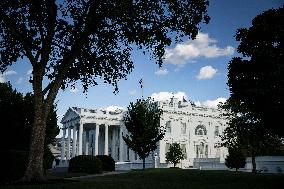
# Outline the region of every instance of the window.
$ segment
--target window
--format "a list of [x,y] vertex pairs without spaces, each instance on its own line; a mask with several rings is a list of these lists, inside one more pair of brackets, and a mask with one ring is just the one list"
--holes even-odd
[[181,144],[181,148],[183,153],[184,153],[185,157],[186,160],[187,158],[186,145],[187,144]]
[[169,151],[170,143],[166,143],[165,148],[165,154]]
[[215,126],[215,133],[214,131],[215,136],[219,136],[219,126]]
[[166,124],[166,133],[171,133],[171,121],[167,121]]
[[195,131],[195,135],[207,135],[207,131],[204,125],[200,125],[196,127]]
[[186,123],[182,123],[181,128],[181,134],[186,134]]

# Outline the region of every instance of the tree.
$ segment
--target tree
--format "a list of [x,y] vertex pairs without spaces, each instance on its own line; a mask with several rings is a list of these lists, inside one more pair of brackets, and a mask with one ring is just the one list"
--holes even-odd
[[284,130],[282,126],[278,124],[284,121],[282,116],[284,99],[283,54],[283,24],[280,20],[283,18],[284,7],[277,9],[272,9],[265,12],[253,19],[252,26],[248,29],[242,28],[237,30],[236,40],[241,42],[238,47],[238,52],[244,56],[244,59],[240,57],[234,57],[230,62],[228,68],[228,84],[231,95],[223,107],[227,110],[230,118],[229,127],[225,129],[223,140],[223,145],[229,148],[236,145],[241,146],[247,150],[247,155],[251,154],[253,167],[253,172],[256,172],[256,168],[255,155],[263,154],[266,149],[275,149],[275,146],[280,144],[280,137],[284,136]]
[[145,52],[149,52],[161,67],[166,46],[171,45],[173,34],[176,35],[176,42],[186,36],[194,39],[198,32],[200,22],[209,23],[209,17],[207,13],[208,0],[179,0],[139,1],[117,0],[108,1],[100,0],[64,0],[60,1],[52,0],[19,0],[15,1],[1,0],[0,5],[0,69],[3,73],[11,64],[17,62],[21,58],[27,58],[33,69],[31,82],[35,98],[34,117],[28,167],[22,181],[36,180],[41,181],[45,180],[42,165],[46,122],[47,116],[59,90],[73,85],[77,80],[81,81],[85,92],[90,85],[97,85],[97,79],[102,78],[104,82],[114,85],[117,92],[117,80],[124,78],[132,71],[131,51],[135,46]]
[[245,58],[235,57],[229,62],[228,84],[231,94],[230,101],[234,101],[234,112],[241,112],[250,113],[253,118],[263,125],[270,132],[278,135],[283,138],[284,134],[284,128],[280,125],[284,120],[282,113],[284,110],[284,63],[283,65],[284,36],[283,32],[284,28],[284,23],[280,21],[284,15],[284,7],[277,9],[271,9],[257,16],[252,22],[252,26],[248,29],[242,28],[237,30],[236,39],[241,42],[238,47],[238,52],[242,54]]
[[170,145],[169,150],[166,154],[166,161],[174,164],[174,167],[176,167],[176,164],[180,163],[181,160],[185,159],[185,155],[182,150],[179,143],[174,143]]
[[[13,89],[10,83],[0,83],[0,118],[3,123],[7,123],[1,128],[3,133],[11,135],[12,139],[7,143],[5,136],[0,139],[1,149],[5,151],[9,151],[13,150],[20,151],[28,151],[30,143],[31,130],[32,126],[32,122],[34,118],[34,107],[33,102],[34,97],[32,93],[27,93],[25,96]],[[44,153],[44,167],[46,170],[53,161],[53,157],[48,145],[54,142],[55,138],[59,133],[59,129],[57,125],[57,119],[56,108],[57,107],[53,106],[51,111],[48,116],[47,121],[47,126],[45,131],[46,137],[45,136]]]
[[235,168],[236,172],[237,172],[239,168],[244,168],[246,163],[246,159],[242,152],[241,151],[238,147],[231,147],[233,148],[229,148],[228,151],[229,153],[225,160],[225,164],[228,168],[232,169]]
[[138,99],[135,103],[130,103],[128,110],[124,117],[124,123],[126,128],[129,133],[122,137],[128,147],[138,154],[138,155],[143,161],[143,171],[145,168],[145,158],[149,156],[151,152],[157,149],[157,145],[159,141],[163,139],[165,133],[164,131],[164,127],[160,125],[160,118],[162,114],[162,110],[158,106],[157,102],[151,102],[151,100]]

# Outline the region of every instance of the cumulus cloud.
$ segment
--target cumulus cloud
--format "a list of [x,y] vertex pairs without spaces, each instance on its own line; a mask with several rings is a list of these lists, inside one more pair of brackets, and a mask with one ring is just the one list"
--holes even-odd
[[6,77],[8,76],[17,74],[18,73],[12,70],[9,71],[7,71],[3,73],[0,73],[0,83],[2,83],[6,82]]
[[111,111],[122,110],[126,109],[124,107],[116,106],[109,106],[104,109],[107,111]]
[[223,97],[219,97],[221,98],[218,98],[214,100],[209,100],[201,102],[199,101],[195,102],[195,105],[198,106],[203,106],[211,108],[218,108],[218,104],[221,102],[222,103],[224,103],[227,99]]
[[131,96],[135,96],[137,93],[137,91],[135,90],[131,90],[133,91],[129,91],[129,95]]
[[202,80],[209,79],[213,78],[215,74],[216,74],[218,70],[213,68],[212,66],[205,66],[201,68],[198,75],[195,77],[199,80]]
[[162,101],[169,100],[173,97],[178,98],[179,101],[182,101],[183,99],[183,98],[187,100],[188,100],[188,98],[185,92],[169,93],[171,92],[158,92],[160,93],[155,93],[151,94],[150,98],[151,97],[153,99],[155,100],[153,101]]
[[78,93],[79,91],[77,87],[74,87],[70,89],[70,92],[73,93]]
[[199,32],[195,40],[188,40],[187,42],[178,44],[173,48],[171,49],[166,49],[165,54],[165,61],[172,64],[177,65],[183,65],[193,60],[191,59],[202,57],[208,58],[212,58],[224,56],[229,56],[233,55],[234,51],[234,49],[232,46],[228,46],[224,48],[219,47],[215,44],[217,44],[217,40],[210,38],[208,34]]
[[161,68],[155,72],[155,75],[159,76],[164,75],[166,75],[170,72],[168,70],[164,68]]

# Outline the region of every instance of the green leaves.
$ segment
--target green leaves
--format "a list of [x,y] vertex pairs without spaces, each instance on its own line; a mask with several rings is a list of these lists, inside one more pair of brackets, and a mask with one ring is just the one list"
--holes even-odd
[[180,144],[175,142],[170,145],[169,150],[170,151],[166,152],[166,161],[174,164],[174,168],[181,160],[185,159],[185,154],[184,154],[180,145]]
[[146,100],[142,99],[138,99],[135,103],[130,103],[128,110],[124,117],[124,123],[126,128],[128,132],[123,138],[128,147],[134,151],[138,154],[140,158],[144,159],[149,156],[150,153],[156,149],[159,141],[163,139],[164,135],[164,127],[160,125],[160,117],[162,114],[162,110],[158,107],[157,103],[151,101],[150,99]]

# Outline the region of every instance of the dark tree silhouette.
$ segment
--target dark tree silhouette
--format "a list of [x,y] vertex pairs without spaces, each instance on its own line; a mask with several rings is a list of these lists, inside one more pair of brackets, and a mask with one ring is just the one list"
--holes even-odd
[[230,117],[229,127],[225,130],[223,138],[225,146],[229,147],[237,144],[247,149],[252,158],[253,172],[256,172],[255,156],[262,153],[263,149],[268,149],[275,148],[275,144],[280,144],[279,137],[284,137],[284,129],[281,124],[284,120],[282,114],[284,107],[284,78],[283,53],[284,25],[282,21],[284,14],[284,7],[281,8],[268,10],[254,18],[252,22],[252,26],[248,29],[243,28],[237,30],[236,39],[241,42],[238,47],[238,52],[242,54],[245,58],[237,57],[233,58],[229,63],[228,84],[231,95],[223,107],[228,110]]
[[160,110],[157,103],[153,102],[152,103],[150,99],[146,100],[139,100],[135,103],[130,103],[128,110],[124,117],[124,123],[126,128],[129,133],[122,137],[128,147],[138,154],[138,155],[143,161],[143,171],[145,168],[145,158],[149,156],[151,152],[157,149],[158,142],[163,139],[165,133],[164,131],[164,127],[160,125],[160,118],[162,114],[162,110]]
[[239,148],[235,147],[231,147],[233,148],[229,148],[228,151],[229,153],[225,160],[225,164],[228,168],[233,169],[237,170],[235,171],[237,172],[239,168],[244,168],[246,163],[246,159],[245,157]]
[[[34,108],[33,101],[34,97],[32,93],[27,93],[25,96],[13,89],[10,83],[0,83],[0,118],[4,124],[2,128],[1,128],[3,133],[7,133],[13,136],[13,140],[9,140],[7,143],[7,137],[0,137],[0,149],[6,151],[14,150],[19,151],[28,151],[29,149],[31,132],[32,128],[32,123],[34,119]],[[59,133],[59,128],[57,124],[57,117],[56,108],[54,105],[47,118],[47,126],[45,132],[44,154],[44,169],[49,168],[51,162],[53,158],[48,145],[54,142],[55,138]]]
[[169,150],[166,154],[166,161],[174,164],[174,166],[175,168],[177,164],[180,163],[181,160],[185,159],[185,154],[183,152],[182,148],[181,148],[179,143],[174,143],[170,145]]
[[33,67],[33,72],[31,81],[35,98],[34,117],[28,167],[22,181],[29,181],[34,180],[41,181],[45,180],[42,164],[46,122],[47,116],[60,88],[65,88],[78,80],[82,82],[85,92],[90,85],[97,85],[97,79],[103,79],[106,83],[114,85],[117,92],[117,81],[127,76],[133,70],[133,63],[130,58],[132,48],[136,47],[150,53],[160,66],[161,66],[165,47],[171,44],[173,36],[177,36],[177,40],[185,36],[195,38],[198,32],[200,22],[209,23],[207,12],[208,0],[169,0],[147,1],[112,0],[108,1],[102,0],[13,0],[0,0],[0,71],[4,72],[8,66],[22,58],[26,58]]

